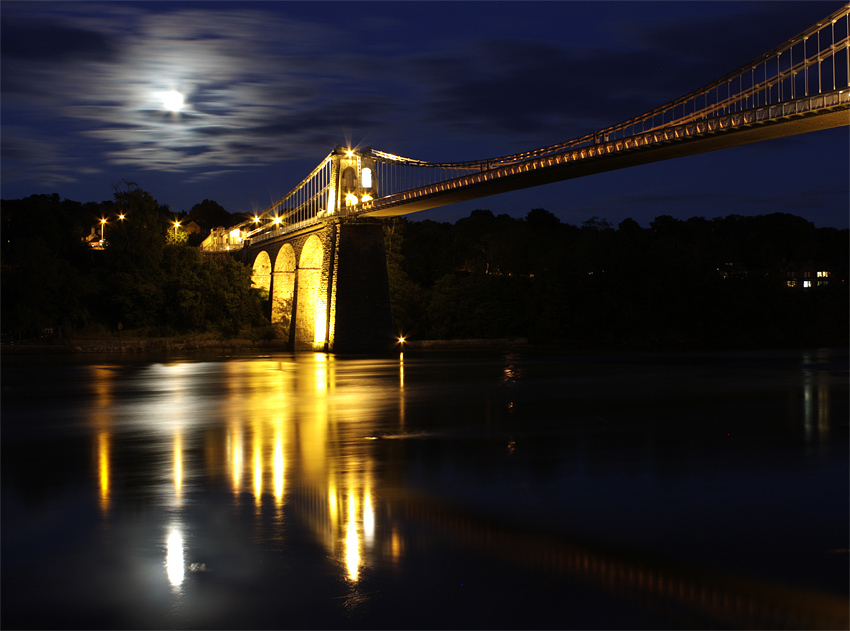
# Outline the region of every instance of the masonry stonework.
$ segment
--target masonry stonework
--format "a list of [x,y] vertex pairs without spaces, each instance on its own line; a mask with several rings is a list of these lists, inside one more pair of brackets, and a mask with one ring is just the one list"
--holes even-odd
[[[271,297],[270,317],[273,321],[290,327],[289,345],[291,349],[342,352],[370,352],[390,349],[394,341],[382,224],[374,221],[350,221],[335,219],[300,233],[244,248],[240,257],[243,263],[253,266],[255,284],[268,290]],[[268,267],[274,270],[268,280]]]

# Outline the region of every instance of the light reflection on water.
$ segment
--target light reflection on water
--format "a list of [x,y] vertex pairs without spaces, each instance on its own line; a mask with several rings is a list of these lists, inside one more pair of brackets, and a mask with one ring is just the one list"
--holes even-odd
[[[110,443],[117,439],[112,431],[142,430],[149,447],[169,452],[171,457],[154,459],[163,469],[152,473],[154,478],[171,482],[160,487],[160,502],[178,511],[192,490],[192,480],[211,477],[228,486],[237,507],[249,496],[259,521],[264,505],[271,504],[277,509],[278,527],[270,536],[281,542],[283,511],[290,483],[302,498],[326,497],[325,503],[311,503],[309,519],[329,554],[338,561],[346,578],[355,583],[376,549],[376,520],[373,499],[372,461],[364,443],[368,429],[394,400],[380,387],[351,380],[338,389],[335,357],[320,353],[296,361],[237,361],[216,365],[224,371],[217,373],[204,363],[152,364],[139,371],[130,387],[145,394],[131,397],[116,410],[109,407],[116,375],[99,367],[91,367],[91,384],[98,397],[91,419],[96,435],[101,506],[106,514],[110,503]],[[167,539],[165,565],[169,582],[178,587],[183,581],[183,540],[180,528],[171,524]],[[204,450],[192,470],[187,469],[187,448]],[[390,554],[397,557],[402,546],[396,540]],[[348,423],[358,430],[352,434],[339,424]],[[387,362],[377,362],[374,367],[383,373]],[[295,481],[286,478],[290,468]]]
[[[637,619],[643,603],[652,612],[671,603],[712,625],[829,626],[835,615],[836,599],[816,594],[802,599],[786,591],[767,597],[762,582],[739,587],[741,567],[724,557],[723,537],[766,527],[770,519],[747,512],[746,504],[757,496],[769,511],[796,511],[796,495],[779,500],[761,489],[768,479],[791,480],[801,469],[793,462],[798,432],[803,445],[819,445],[814,474],[835,459],[834,405],[847,391],[826,355],[804,357],[800,374],[761,365],[749,375],[723,365],[635,367],[618,363],[573,363],[511,355],[481,360],[421,358],[349,359],[317,353],[266,358],[83,367],[88,396],[82,408],[90,438],[90,479],[102,523],[111,531],[127,533],[128,510],[153,519],[161,582],[170,589],[190,627],[238,621],[200,613],[197,608],[255,603],[249,595],[191,602],[198,589],[233,589],[246,581],[254,586],[267,567],[322,567],[322,561],[284,561],[316,544],[332,562],[332,575],[349,590],[334,597],[329,587],[308,597],[319,609],[339,598],[348,613],[320,621],[341,624],[352,611],[366,611],[396,581],[415,593],[429,591],[432,569],[417,578],[423,554],[437,566],[451,567],[458,548],[492,562],[531,572],[542,594],[554,575],[574,592],[576,581],[608,595],[588,606],[606,608],[606,598],[631,602],[617,626],[658,624],[657,612]],[[562,619],[562,609],[554,602],[545,613],[516,610],[517,619],[563,627],[594,625]],[[716,499],[717,488],[737,476],[742,496]],[[364,626],[406,626],[391,616],[373,613]],[[737,520],[711,542],[695,533]],[[279,615],[272,609],[250,619],[261,626]],[[731,579],[698,569],[714,561]],[[145,537],[130,540],[122,554],[146,545]],[[814,532],[817,524],[795,524],[788,531]],[[502,570],[501,584],[511,585],[513,570]],[[777,448],[772,442],[779,431],[790,437]],[[484,627],[501,622],[497,606]],[[447,618],[447,626],[463,626],[467,618]],[[250,538],[240,534],[241,519],[250,524]],[[663,541],[659,525],[679,540]],[[770,574],[755,565],[748,574]],[[208,534],[222,524],[223,537]],[[752,401],[743,396],[752,381]],[[811,491],[833,497],[816,485]]]

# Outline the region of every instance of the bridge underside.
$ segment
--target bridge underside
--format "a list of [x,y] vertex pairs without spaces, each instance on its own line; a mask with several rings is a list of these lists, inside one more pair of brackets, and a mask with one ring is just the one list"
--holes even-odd
[[397,216],[502,193],[625,168],[773,139],[850,125],[850,107],[844,105],[827,112],[799,114],[711,132],[694,137],[679,138],[608,154],[602,154],[563,164],[548,165],[488,180],[474,181],[477,176],[464,176],[462,186],[426,194],[411,200],[405,200],[370,211],[362,212],[361,216],[386,217]]

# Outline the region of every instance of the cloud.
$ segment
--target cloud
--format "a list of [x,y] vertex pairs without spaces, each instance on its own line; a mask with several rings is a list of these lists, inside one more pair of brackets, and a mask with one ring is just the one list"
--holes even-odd
[[[200,198],[251,199],[257,188],[274,200],[296,183],[337,144],[346,141],[426,160],[445,161],[493,157],[565,141],[638,115],[718,77],[838,8],[841,3],[376,3],[130,3],[4,2],[0,25],[3,180],[42,183],[147,177],[146,181],[167,182],[175,196],[192,196],[190,183],[205,182]],[[163,108],[162,95],[172,89],[183,93],[186,105],[177,113]],[[107,175],[85,179],[87,172]]]
[[[317,129],[327,128],[331,107],[328,100],[338,82],[322,55],[323,44],[336,34],[331,30],[256,11],[209,11],[187,10],[150,13],[105,3],[90,7],[50,5],[57,17],[41,21],[19,5],[23,15],[4,17],[3,28],[14,36],[3,42],[11,57],[4,60],[4,92],[14,96],[4,103],[4,113],[16,117],[20,128],[38,128],[40,116],[67,121],[70,134],[99,141],[105,148],[93,159],[140,169],[189,171],[228,164],[266,164],[314,151]],[[186,107],[176,114],[164,111],[160,96],[170,89],[185,94]],[[27,43],[29,37],[55,36],[55,44],[41,50]]]

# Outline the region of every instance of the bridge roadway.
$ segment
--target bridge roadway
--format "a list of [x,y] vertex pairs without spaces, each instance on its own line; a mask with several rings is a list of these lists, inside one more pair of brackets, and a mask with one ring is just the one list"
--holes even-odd
[[813,96],[697,122],[693,122],[651,131],[631,137],[579,148],[554,156],[550,155],[417,188],[362,203],[354,213],[360,216],[387,217],[402,215],[492,195],[625,168],[773,139],[850,125],[850,90],[844,90]]

